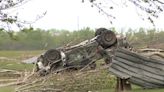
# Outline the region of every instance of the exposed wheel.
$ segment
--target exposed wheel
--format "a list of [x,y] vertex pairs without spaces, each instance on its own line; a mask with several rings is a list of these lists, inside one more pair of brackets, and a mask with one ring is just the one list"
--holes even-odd
[[107,31],[107,29],[105,28],[100,28],[96,30],[95,35],[96,36],[100,35],[105,31]]
[[51,49],[47,51],[44,55],[45,59],[49,62],[51,62],[61,59],[61,56],[60,51],[59,51],[55,49]]
[[117,43],[117,39],[115,33],[109,30],[107,31],[105,31],[102,33],[101,34],[97,39],[97,41],[102,47],[106,49],[110,47],[115,45]]

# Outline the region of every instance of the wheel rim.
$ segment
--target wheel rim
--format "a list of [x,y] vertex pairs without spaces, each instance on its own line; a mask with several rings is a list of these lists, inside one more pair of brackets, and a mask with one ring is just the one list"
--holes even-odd
[[109,42],[113,40],[113,34],[105,34],[104,37],[105,40]]
[[103,41],[101,42],[104,47],[105,45],[105,48],[107,48],[114,45],[117,41],[116,37],[114,33],[115,32],[109,31],[104,32],[101,36],[102,36],[102,38],[101,40]]
[[61,57],[60,52],[57,50],[53,49],[48,51],[47,52],[45,55],[45,56],[48,61],[52,61],[59,60]]

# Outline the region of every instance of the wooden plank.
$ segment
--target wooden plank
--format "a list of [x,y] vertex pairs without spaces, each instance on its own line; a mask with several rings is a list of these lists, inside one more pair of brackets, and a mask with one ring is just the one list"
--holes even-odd
[[[146,87],[146,88],[149,87],[159,87],[161,86],[157,85],[147,82],[143,81],[143,80],[133,76],[132,75],[129,79],[129,83],[130,82],[139,86]],[[118,77],[121,76],[122,74],[127,76],[131,76],[129,75],[124,72],[118,70],[114,67],[110,67],[109,70],[110,72]],[[120,77],[120,78],[121,78],[122,77]]]
[[118,77],[123,79],[127,79],[131,77],[132,76],[130,76],[119,71],[114,68],[110,67],[109,70],[112,74],[117,76]]
[[[120,67],[120,71],[122,71],[132,76],[133,77],[134,76],[142,79],[144,77],[146,81],[149,81],[153,83],[162,84],[164,85],[164,80],[162,79],[163,80],[156,78],[158,77],[154,75],[150,73],[146,72],[141,69],[134,69],[133,67],[129,66],[126,65],[120,62],[116,63],[114,65],[118,70]],[[159,77],[161,78],[162,77],[158,76]]]
[[137,69],[141,69],[139,70],[144,72],[144,74],[148,74],[147,73],[152,75],[148,75],[150,76],[161,80],[164,80],[164,71],[163,71],[156,69],[153,68],[146,65],[141,64],[137,64],[133,62],[126,60],[118,57],[117,56],[116,61],[118,61],[118,65],[119,63],[123,63],[124,68],[125,67],[129,67],[130,66],[133,68],[131,69],[136,69],[137,72]]
[[135,78],[132,78],[128,80],[133,84],[140,86],[144,88],[160,88],[162,86],[156,86],[141,80]]
[[151,78],[142,74],[136,73],[132,71],[126,69],[116,64],[112,65],[112,67],[119,70],[123,73],[127,74],[128,75],[132,77],[130,78],[136,78],[144,81],[151,84],[158,85],[159,86],[160,85],[164,85],[164,82],[154,79]]
[[118,48],[116,52],[119,52],[127,54],[131,56],[135,57],[144,61],[149,61],[155,63],[161,64],[164,65],[164,60],[160,60],[154,59],[151,58],[151,59],[147,57],[143,56],[140,55],[140,54],[127,50],[122,48]]
[[113,59],[111,67],[109,69],[110,73],[111,72],[118,77],[122,78],[122,76],[130,76],[130,77],[129,81],[134,84],[147,88],[154,88],[164,87],[164,60],[160,60],[148,58],[136,53],[123,49],[119,49],[117,50],[116,50],[114,59]]
[[149,66],[157,69],[160,70],[164,71],[164,66],[163,68],[164,65],[157,63],[156,63],[149,61],[145,61],[136,57],[134,57],[130,55],[118,52],[116,52],[116,58],[119,57],[125,59],[129,61],[131,61],[137,64],[141,64]]

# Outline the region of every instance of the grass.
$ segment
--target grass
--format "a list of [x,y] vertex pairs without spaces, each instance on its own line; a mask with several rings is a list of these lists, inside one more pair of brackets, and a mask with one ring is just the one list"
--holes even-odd
[[14,92],[14,87],[10,86],[11,87],[6,87],[0,88],[0,92]]
[[42,53],[44,51],[0,51],[0,57],[4,57],[7,59],[4,59],[0,60],[0,69],[4,69],[17,70],[19,71],[30,70],[28,71],[32,70],[33,66],[33,64],[25,64],[21,62],[22,60],[30,58],[34,56],[36,56]]
[[[89,74],[84,77],[82,77],[82,79],[78,78],[80,79],[76,78],[80,76],[75,76],[75,79],[76,80],[71,80],[72,77],[65,75],[58,75],[59,77],[58,79],[54,77],[48,81],[53,82],[55,83],[59,82],[59,78],[61,81],[60,83],[64,85],[69,85],[65,82],[70,82],[69,87],[73,87],[72,88],[68,89],[72,91],[77,88],[87,90],[91,90],[93,92],[113,92],[115,91],[114,88],[116,81],[115,79],[111,79],[110,75],[107,70],[104,70],[94,74]],[[0,69],[7,69],[20,71],[24,71],[26,70],[31,71],[34,66],[31,64],[25,64],[21,63],[21,59],[22,60],[38,55],[42,53],[44,51],[0,51],[0,57],[5,57],[14,60],[0,60]],[[128,92],[164,92],[164,89],[143,89],[139,87],[133,86],[133,90]],[[14,92],[14,86],[11,86],[7,87],[2,87],[0,88],[0,92]],[[83,86],[83,87],[78,85],[77,83],[81,84],[83,83],[90,84],[88,85]],[[62,80],[65,78],[62,76],[67,76],[66,79],[69,78],[71,79],[69,80]],[[98,68],[102,63],[100,60],[98,63]],[[95,83],[97,85],[92,85]],[[79,92],[81,90],[77,91]],[[73,74],[72,72],[71,74]],[[81,75],[83,76],[85,75]]]
[[[164,92],[164,89],[134,89],[131,91],[127,91],[130,92]],[[14,92],[14,87],[13,86],[11,87],[6,87],[0,88],[0,92]],[[115,90],[113,89],[102,89],[104,90],[92,91],[93,92],[115,92]]]
[[[6,69],[20,71],[26,71],[24,70],[31,71],[33,69],[34,65],[32,64],[27,64],[21,63],[22,60],[33,57],[34,56],[41,54],[43,51],[0,51],[0,57],[4,57],[7,59],[0,59],[0,69]],[[6,87],[0,87],[0,92],[14,92],[14,88],[13,86],[10,86]],[[0,76],[0,80],[1,78],[4,79],[4,77],[2,76]]]
[[36,51],[0,51],[0,57],[4,57],[17,59],[21,59],[30,58],[30,57],[38,55],[42,53],[43,52],[45,51],[40,51],[42,50],[38,51],[40,50]]
[[0,69],[6,69],[13,70],[22,71],[27,70],[31,71],[34,65],[32,64],[26,64],[22,63],[19,61],[0,61]]

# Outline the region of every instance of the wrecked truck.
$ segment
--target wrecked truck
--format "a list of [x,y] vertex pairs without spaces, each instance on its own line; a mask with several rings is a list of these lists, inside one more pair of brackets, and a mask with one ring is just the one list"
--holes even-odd
[[81,69],[85,67],[85,66],[89,66],[93,70],[96,66],[95,62],[100,59],[105,58],[106,63],[109,63],[111,58],[110,57],[109,52],[111,52],[106,50],[106,49],[113,48],[115,48],[117,44],[117,39],[115,34],[113,31],[103,28],[98,28],[95,33],[95,37],[89,40],[86,40],[76,45],[71,46],[62,48],[50,49],[45,52],[45,53],[38,57],[36,64],[36,71],[41,75],[45,75],[50,73],[51,72],[58,71],[62,69]]

